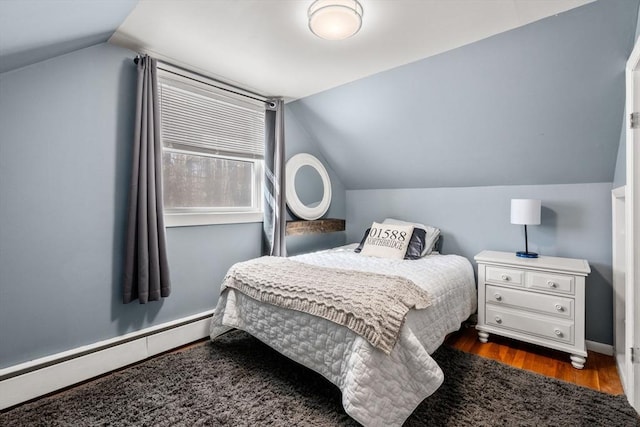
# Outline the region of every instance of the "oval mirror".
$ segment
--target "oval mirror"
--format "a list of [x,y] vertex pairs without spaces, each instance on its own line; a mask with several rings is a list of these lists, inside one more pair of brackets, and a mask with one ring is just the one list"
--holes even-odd
[[319,172],[311,166],[307,165],[302,165],[298,170],[295,176],[294,181],[295,191],[303,205],[310,207],[315,207],[319,205],[322,200],[324,192],[324,188],[322,178]]
[[292,157],[287,161],[286,168],[286,198],[288,207],[294,215],[302,219],[309,220],[318,219],[327,212],[331,201],[331,184],[329,176],[323,164],[315,157],[306,153],[300,153]]

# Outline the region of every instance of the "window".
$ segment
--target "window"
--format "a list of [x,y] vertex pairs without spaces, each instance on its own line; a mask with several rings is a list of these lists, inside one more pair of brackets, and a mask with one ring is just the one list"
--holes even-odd
[[265,103],[215,87],[200,79],[179,75],[172,71],[158,68],[158,76],[163,149],[163,193],[166,225],[171,226],[262,221],[262,200],[265,117]]

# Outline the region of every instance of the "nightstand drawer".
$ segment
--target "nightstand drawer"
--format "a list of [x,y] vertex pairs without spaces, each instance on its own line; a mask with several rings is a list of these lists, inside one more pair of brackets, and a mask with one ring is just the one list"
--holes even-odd
[[574,300],[570,298],[544,294],[528,291],[515,289],[511,289],[497,286],[486,285],[486,300],[487,304],[506,305],[516,308],[521,308],[567,319],[573,320],[574,312],[573,308],[574,304]]
[[500,283],[516,285],[523,285],[523,271],[499,267],[487,266],[486,269],[486,279],[493,282]]
[[569,344],[574,344],[574,323],[569,321],[542,316],[529,315],[513,311],[506,309],[494,308],[488,305],[486,308],[486,324],[497,327],[510,329]]
[[575,294],[574,285],[574,277],[572,276],[561,275],[535,271],[526,272],[526,285],[531,288],[563,293],[570,294]]

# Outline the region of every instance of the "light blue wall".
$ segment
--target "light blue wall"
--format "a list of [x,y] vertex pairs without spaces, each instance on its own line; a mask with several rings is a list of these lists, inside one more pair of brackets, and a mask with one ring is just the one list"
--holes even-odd
[[[317,157],[323,164],[327,170],[331,179],[332,197],[330,208],[323,218],[335,218],[344,219],[346,215],[345,190],[341,180],[329,164],[320,150],[314,137],[307,132],[299,118],[287,103],[285,110],[285,142],[287,159],[299,153],[308,153]],[[301,236],[290,236],[286,238],[288,255],[295,255],[343,245],[345,241],[345,232],[336,232],[332,233]],[[287,217],[292,218],[290,212]]]
[[589,261],[592,271],[586,281],[586,309],[587,339],[608,344],[612,343],[611,197],[611,182],[606,183],[551,185],[472,187],[458,188],[375,190],[347,190],[347,241],[352,242],[360,241],[365,230],[373,222],[389,217],[428,224],[441,228],[443,235],[443,253],[463,255],[473,262],[473,256],[484,249],[513,252],[524,249],[524,227],[510,224],[510,198],[537,198],[542,200],[542,215],[541,226],[529,226],[529,249],[543,255],[582,258]]
[[172,228],[167,231],[169,258],[173,288],[171,296],[162,302],[122,305],[120,288],[135,97],[136,73],[131,51],[105,44],[92,47],[0,75],[0,368],[102,340],[214,308],[222,278],[232,263],[260,256],[262,224]]
[[[603,0],[468,46],[286,105],[287,159],[299,152],[309,152],[322,159],[332,178],[333,201],[327,217],[347,218],[347,232],[287,238],[289,252],[293,254],[359,240],[361,232],[374,220],[391,215],[441,226],[445,234],[444,250],[470,256],[482,249],[521,250],[522,234],[507,221],[509,197],[540,197],[543,201],[543,224],[531,230],[531,246],[544,254],[587,258],[594,271],[587,281],[587,338],[595,341],[611,343],[611,280],[610,191],[619,137],[623,95],[622,70],[630,49],[629,36],[636,23],[638,0]],[[0,368],[211,309],[215,303],[221,278],[232,263],[260,255],[261,224],[174,228],[167,230],[173,292],[165,301],[146,305],[120,303],[120,279],[135,87],[133,52],[102,44],[0,75]],[[471,185],[569,183],[585,181],[593,184],[475,187]],[[418,187],[413,190],[375,190],[390,187]],[[463,188],[428,188],[459,185]]]
[[638,7],[638,0],[600,0],[475,43],[356,81],[291,103],[290,107],[318,143],[321,151],[348,189],[465,187],[470,186],[609,182],[613,181],[624,103],[624,65],[632,47]]
[[445,53],[375,75],[290,103],[289,108],[346,187],[347,241],[357,242],[371,222],[391,216],[441,227],[445,233],[444,250],[448,253],[458,253],[470,258],[483,249],[515,251],[523,249],[522,229],[509,224],[509,198],[540,198],[543,202],[543,225],[531,229],[531,247],[546,255],[586,258],[594,269],[587,281],[587,339],[612,344],[611,185],[615,175],[624,105],[624,64],[631,51],[638,18],[638,0],[601,0]]
[[[616,163],[616,165],[613,183],[613,188],[617,188],[626,184],[626,127],[625,129],[627,111],[625,107],[623,117]],[[638,36],[640,31],[640,14],[638,17],[635,29],[634,41],[638,40]]]

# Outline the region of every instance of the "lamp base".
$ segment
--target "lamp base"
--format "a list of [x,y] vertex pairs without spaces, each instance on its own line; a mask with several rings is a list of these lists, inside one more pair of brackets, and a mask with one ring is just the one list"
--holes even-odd
[[516,252],[516,256],[526,258],[538,258],[538,254],[537,253],[521,251],[517,251],[519,252]]

